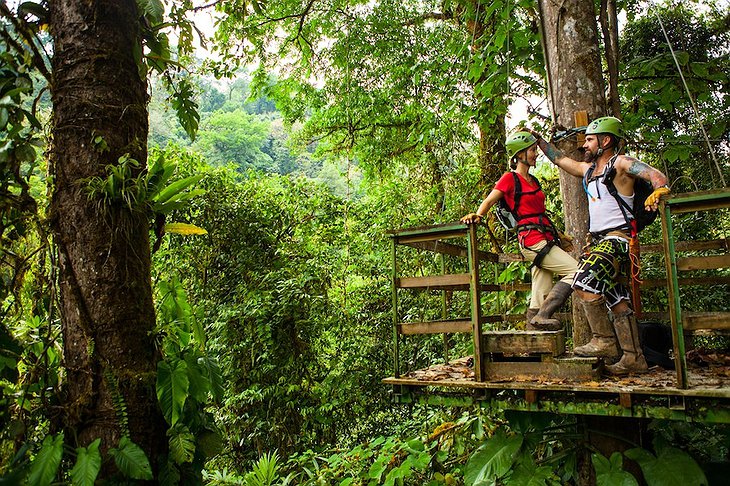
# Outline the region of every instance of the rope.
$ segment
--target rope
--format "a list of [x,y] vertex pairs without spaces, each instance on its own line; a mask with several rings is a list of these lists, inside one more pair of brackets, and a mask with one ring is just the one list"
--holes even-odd
[[692,96],[673,48],[663,23],[657,11],[655,9],[654,13],[658,21],[672,56],[689,99],[698,123],[700,127],[712,159],[718,171],[723,187],[727,186],[720,166],[710,142],[700,117],[698,108],[693,97]]

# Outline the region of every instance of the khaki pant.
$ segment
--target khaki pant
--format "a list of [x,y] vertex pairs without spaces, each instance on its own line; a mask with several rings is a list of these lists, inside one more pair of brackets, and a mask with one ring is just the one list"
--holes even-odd
[[[569,254],[564,251],[558,245],[554,245],[542,261],[541,268],[533,265],[531,269],[532,283],[531,298],[529,308],[536,309],[540,307],[553,286],[553,275],[556,274],[562,276],[561,281],[569,285],[572,284],[573,277],[578,269],[578,262]],[[528,261],[532,262],[535,258],[540,249],[547,245],[547,241],[543,240],[534,245],[524,248],[520,248],[521,253]]]

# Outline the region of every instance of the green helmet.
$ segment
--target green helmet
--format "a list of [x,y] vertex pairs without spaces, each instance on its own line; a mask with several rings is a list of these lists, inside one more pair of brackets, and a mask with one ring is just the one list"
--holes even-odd
[[506,147],[508,155],[510,159],[523,150],[528,148],[537,143],[537,139],[530,133],[525,131],[520,131],[509,136],[506,141]]
[[586,135],[597,134],[611,134],[620,139],[624,138],[622,123],[622,121],[615,117],[609,116],[594,119],[587,127],[585,133]]

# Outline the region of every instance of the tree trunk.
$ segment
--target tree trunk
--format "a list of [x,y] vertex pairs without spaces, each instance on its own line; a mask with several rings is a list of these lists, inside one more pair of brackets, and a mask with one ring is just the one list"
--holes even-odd
[[[58,251],[60,301],[65,371],[62,424],[68,440],[74,437],[84,446],[101,437],[103,452],[118,445],[120,437],[127,435],[144,449],[155,469],[154,455],[166,454],[165,422],[157,403],[155,388],[158,354],[152,337],[155,321],[150,275],[150,253],[147,215],[118,203],[103,204],[100,195],[89,196],[88,178],[108,175],[108,166],[118,163],[119,157],[128,154],[140,163],[135,176],[145,167],[148,128],[146,79],[141,77],[136,57],[141,54],[141,37],[135,0],[50,1],[51,14],[50,27],[54,42],[52,97],[53,107],[50,170],[54,180],[51,202],[51,222]],[[104,470],[101,475],[107,477],[112,471]]]
[[[546,56],[546,69],[549,79],[551,108],[556,124],[565,127],[574,127],[574,112],[587,111],[589,120],[605,115],[605,98],[597,31],[598,31],[593,2],[589,0],[568,0],[559,3],[539,0]],[[573,256],[578,257],[588,229],[588,210],[581,180],[561,171],[560,182],[567,233],[576,237],[576,249]],[[585,344],[590,338],[590,332],[583,313],[577,303],[577,299],[573,299],[573,337],[576,345]],[[575,140],[564,140],[558,146],[565,154],[577,160],[582,160],[582,154],[578,151]]]

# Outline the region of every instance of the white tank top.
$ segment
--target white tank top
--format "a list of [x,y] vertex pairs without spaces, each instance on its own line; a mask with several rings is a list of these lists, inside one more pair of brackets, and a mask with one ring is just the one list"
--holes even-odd
[[[589,216],[590,225],[589,230],[592,233],[598,233],[627,226],[626,219],[618,202],[609,192],[607,187],[603,182],[604,176],[609,167],[606,167],[603,174],[586,183],[585,189],[588,198]],[[634,195],[629,196],[625,196],[618,192],[619,197],[630,207],[633,207]],[[630,212],[626,210],[627,215],[630,219],[634,219]]]

